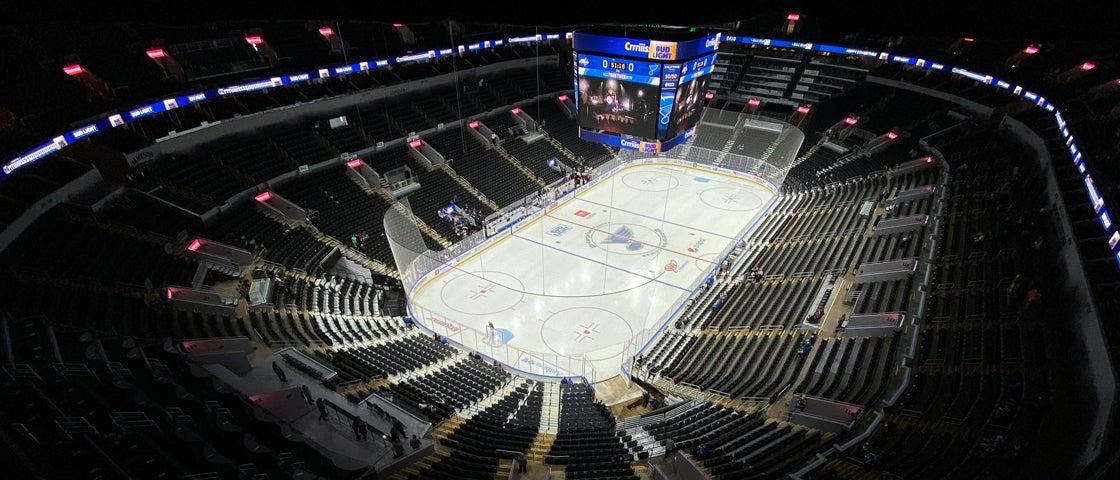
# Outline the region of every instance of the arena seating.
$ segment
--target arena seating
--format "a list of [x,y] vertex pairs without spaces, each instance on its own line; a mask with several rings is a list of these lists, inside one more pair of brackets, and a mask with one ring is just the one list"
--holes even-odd
[[443,440],[444,444],[455,449],[456,455],[444,458],[408,478],[462,479],[493,479],[497,473],[498,459],[504,457],[497,451],[514,452],[525,452],[538,433],[543,392],[542,385],[538,382],[524,381],[505,397],[468,419]]
[[380,377],[395,376],[421,368],[433,360],[439,361],[456,352],[453,348],[432,341],[429,337],[422,335],[413,335],[401,340],[396,340],[370,347],[337,350],[325,356],[335,367],[342,370],[342,381],[361,379],[367,381]]
[[615,432],[615,421],[609,410],[595,400],[593,392],[584,384],[561,384],[560,422],[557,435],[545,462],[565,465],[566,478],[581,479],[604,479],[629,480],[637,478],[630,465],[632,458]]
[[[508,162],[518,162],[546,183],[562,178],[546,161],[602,165],[614,152],[582,140],[554,97],[572,88],[565,45],[511,45],[431,62],[224,98],[111,131],[84,146],[131,154],[167,134],[212,122],[520,58],[559,55],[561,65],[463,78],[456,84],[340,109],[154,158],[121,176],[106,168],[108,200],[78,198],[53,206],[0,253],[0,306],[13,340],[0,394],[8,410],[0,434],[19,447],[0,454],[16,477],[355,478],[246,400],[201,379],[166,340],[248,337],[260,353],[290,348],[282,357],[294,370],[316,372],[303,354],[339,373],[325,384],[357,405],[374,392],[431,419],[438,451],[397,473],[405,478],[505,478],[511,451],[564,470],[564,478],[636,480],[650,457],[680,451],[717,479],[778,478],[825,458],[802,478],[1012,478],[1023,473],[1027,460],[1050,449],[1039,435],[1056,402],[1054,330],[1070,316],[1055,298],[1064,279],[1055,265],[1061,245],[1043,194],[1049,171],[1038,171],[1025,148],[996,127],[964,118],[953,103],[863,80],[869,75],[910,82],[999,108],[1009,103],[998,91],[958,78],[799,52],[729,45],[712,84],[720,108],[707,124],[733,122],[752,97],[767,100],[758,116],[784,119],[799,102],[813,104],[804,143],[773,206],[746,239],[746,249],[728,274],[701,291],[639,360],[637,378],[656,392],[695,397],[670,418],[618,421],[587,385],[525,379],[446,343],[388,313],[389,291],[400,297],[398,279],[360,280],[324,266],[335,240],[390,268],[395,264],[380,221],[390,206],[382,195],[357,187],[339,162],[276,184],[276,192],[312,213],[310,225],[285,225],[247,203],[224,205],[240,193],[290,173],[364,149],[363,160],[380,172],[407,165],[421,188],[408,197],[413,213],[443,236],[455,240],[455,229],[435,212],[452,201],[481,217],[519,200],[540,186]],[[141,55],[152,37],[151,27],[0,29],[0,60],[19,81],[0,79],[1,105],[16,115],[16,127],[0,130],[0,151],[7,158],[93,114],[166,94],[271,72],[237,33],[256,27],[280,54],[280,71],[341,62],[306,21],[271,21],[168,32],[165,42],[195,80],[188,85],[172,80]],[[1102,318],[1116,317],[1118,274],[1075,164],[1050,114],[1013,105],[1007,110],[1046,140],[1058,188]],[[248,250],[258,257],[252,270],[278,282],[270,302],[223,315],[190,311],[163,301],[165,284],[241,290],[248,281],[188,260],[180,244],[194,234]],[[0,185],[0,227],[8,227],[31,205],[90,170],[92,163],[68,149],[20,170]],[[839,283],[847,286],[839,303],[852,314],[913,313],[919,292],[929,298],[915,329],[917,352],[907,357],[910,331],[870,337],[840,328],[824,336],[805,321],[827,303],[817,293]],[[350,56],[392,55],[446,46],[444,24],[414,25],[414,39],[385,24],[340,22]],[[1054,86],[1084,149],[1103,159],[1113,156],[1114,102]],[[868,408],[852,430],[833,433],[796,423],[782,411],[794,392]],[[868,235],[872,216],[889,219],[936,212],[933,198],[891,204],[893,194],[923,185],[948,189],[936,241],[927,227],[912,234]],[[854,284],[850,276],[860,264],[925,256],[933,259],[930,277]],[[764,156],[764,136],[728,127],[700,128],[691,145],[750,156]],[[111,85],[111,96],[94,95],[58,73],[57,63],[72,55]],[[427,170],[399,143],[406,135],[426,131],[422,138],[449,159],[448,169]],[[924,152],[923,138],[945,158],[949,172],[932,169],[894,176],[890,169]],[[516,103],[542,124],[547,137],[529,144],[508,130],[516,124],[505,108]],[[480,119],[501,137],[500,148],[484,147],[453,121]],[[1026,83],[1052,77],[1053,64],[1003,72]],[[847,115],[856,115],[860,132],[842,138],[824,131]],[[904,134],[893,146],[869,153],[866,141],[892,129]],[[974,52],[959,61],[1001,65],[1003,49]],[[1099,162],[1093,174],[1101,185],[1116,185],[1115,162]],[[506,27],[469,26],[465,39],[509,33]],[[325,119],[345,114],[349,125],[331,129]],[[866,429],[868,435],[848,450],[835,449]],[[1103,325],[1112,348],[1120,337],[1114,325]],[[558,418],[546,415],[557,390]],[[1102,191],[1115,206],[1118,189]],[[893,404],[884,398],[904,384]],[[868,425],[880,406],[883,421]]]
[[446,158],[457,173],[465,178],[488,198],[502,206],[509,205],[540,189],[530,178],[506,164],[506,160],[493,150],[484,146],[468,132],[452,129],[446,132],[426,138],[428,142]]
[[[389,265],[393,264],[388,242],[383,232],[382,219],[389,205],[379,198],[364,191],[344,174],[346,167],[341,165],[303,176],[278,188],[278,193],[305,209],[311,212],[311,222],[321,231],[348,246],[354,246],[365,255]],[[352,244],[351,238],[358,239],[358,244]],[[355,211],[360,211],[361,215],[354,215]]]
[[220,220],[206,230],[207,237],[257,253],[267,260],[274,262],[289,268],[310,272],[319,271],[321,260],[331,251],[330,247],[320,242],[304,229],[288,227],[265,215],[255,211],[251,204],[236,208],[234,213]]
[[[419,410],[427,410],[432,421],[438,422],[448,418],[458,410],[465,408],[497,390],[501,386],[512,380],[511,375],[501,368],[472,357],[467,357],[447,367],[414,379],[394,384],[389,387],[395,397],[410,404]],[[421,404],[426,404],[428,408],[422,408]]]

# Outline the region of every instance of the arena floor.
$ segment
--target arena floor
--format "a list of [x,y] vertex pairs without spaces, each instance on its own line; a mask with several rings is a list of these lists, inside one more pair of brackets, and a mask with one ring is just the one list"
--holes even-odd
[[[718,262],[721,253],[734,246],[775,195],[770,189],[748,179],[674,164],[646,164],[628,166],[558,204],[544,216],[516,227],[514,231],[459,262],[456,267],[422,281],[412,295],[413,314],[425,325],[441,332],[453,332],[452,339],[521,370],[552,375],[586,374],[592,382],[619,375],[624,356],[629,356],[681,305]],[[488,334],[487,323],[492,322],[496,331]]]

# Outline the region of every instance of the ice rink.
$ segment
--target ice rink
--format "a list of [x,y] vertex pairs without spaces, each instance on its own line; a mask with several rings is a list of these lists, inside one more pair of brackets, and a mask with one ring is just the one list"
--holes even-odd
[[[686,299],[725,252],[732,247],[775,195],[769,188],[748,179],[674,164],[648,163],[627,166],[562,201],[543,216],[514,227],[511,235],[503,235],[461,260],[453,268],[423,279],[412,293],[413,315],[433,330],[456,332],[452,339],[525,371],[555,375],[588,373],[592,382],[618,375],[625,356],[632,355],[671,312]],[[487,333],[487,322],[492,322],[497,332]],[[582,364],[593,364],[593,374]]]

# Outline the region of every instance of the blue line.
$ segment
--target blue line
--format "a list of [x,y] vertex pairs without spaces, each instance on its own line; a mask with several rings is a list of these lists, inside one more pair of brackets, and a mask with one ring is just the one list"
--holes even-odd
[[552,249],[585,260],[589,261],[633,275],[687,292],[687,289],[662,281],[655,277],[653,278],[636,273],[593,259],[589,258],[540,242],[524,237],[519,236],[515,234],[510,234],[514,237]]
[[733,237],[723,235],[693,227],[653,217],[613,206],[604,204],[578,197],[575,200],[583,201],[623,212],[632,214],[641,217],[674,225],[699,232],[704,233],[726,239],[733,239]]
[[[654,334],[646,342],[640,349],[633,353],[633,358],[642,355],[655,341],[659,340],[665,328],[680,315],[681,311],[687,304],[689,298],[695,297],[696,294],[703,285],[703,282],[693,290],[689,296],[677,306],[671,314],[667,316]],[[760,219],[767,214],[776,203],[778,194],[771,198],[762,212],[754,217],[736,241],[742,240],[752,233]],[[712,274],[718,264],[711,267],[707,270],[702,278],[706,278]],[[746,254],[745,249],[743,254]]]

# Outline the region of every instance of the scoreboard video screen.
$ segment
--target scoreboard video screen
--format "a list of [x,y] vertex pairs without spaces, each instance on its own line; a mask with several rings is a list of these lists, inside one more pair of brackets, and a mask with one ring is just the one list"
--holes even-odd
[[583,54],[579,54],[577,58],[578,82],[578,92],[576,96],[579,115],[579,124],[583,128],[609,133],[629,135],[646,138],[654,138],[657,127],[657,111],[661,80],[661,64]]
[[661,151],[683,142],[697,121],[715,59],[719,35],[694,34],[683,41],[639,39],[575,32],[573,42],[576,86],[575,93],[581,138],[621,148]]
[[666,138],[672,138],[689,129],[698,122],[705,94],[708,89],[708,84],[715,60],[715,54],[687,62],[681,66],[680,79],[676,87],[672,110],[667,130]]

